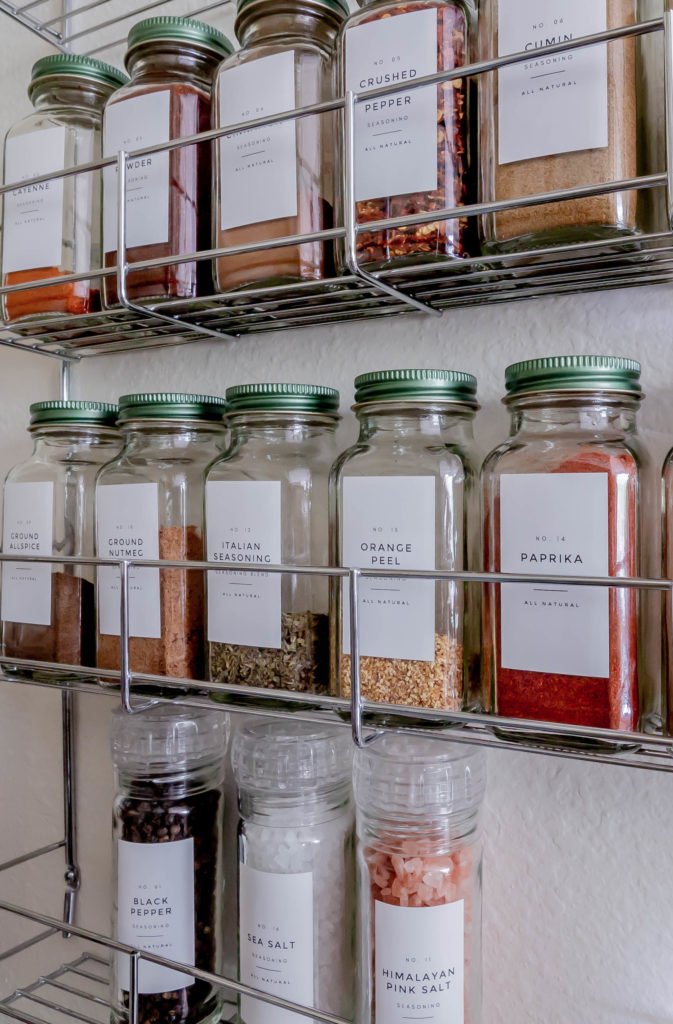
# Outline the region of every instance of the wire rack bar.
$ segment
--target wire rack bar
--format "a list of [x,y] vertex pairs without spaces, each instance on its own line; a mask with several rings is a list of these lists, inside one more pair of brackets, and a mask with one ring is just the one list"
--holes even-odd
[[65,847],[65,840],[60,840],[19,856],[0,864],[0,872],[8,870],[14,867],[45,855],[49,854]]

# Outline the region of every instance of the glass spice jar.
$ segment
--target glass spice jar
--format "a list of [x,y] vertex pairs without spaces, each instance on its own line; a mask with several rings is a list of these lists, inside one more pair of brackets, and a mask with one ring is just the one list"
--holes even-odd
[[[362,100],[355,106],[354,143],[356,220],[360,223],[457,207],[474,201],[470,147],[474,144],[470,125],[473,85],[467,79],[456,79],[439,85]],[[341,33],[338,46],[341,87],[358,93],[457,68],[469,62],[475,13],[471,0],[361,0],[362,10],[352,14]],[[356,237],[357,263],[371,270],[428,260],[461,259],[473,253],[467,217],[363,233]]]
[[[35,444],[30,458],[10,470],[4,485],[3,553],[23,555],[94,557],[94,481],[99,468],[117,454],[122,444],[115,426],[118,406],[86,401],[44,401],[30,406],[30,431]],[[4,563],[2,569],[2,610],[4,653],[9,657],[77,665],[95,665],[94,622],[94,567],[84,565]],[[5,672],[14,670],[5,664]]]
[[[119,421],[125,445],[118,459],[106,466],[99,475],[96,487],[96,553],[104,558],[141,560],[203,560],[203,481],[205,469],[221,448],[226,431],[222,420],[225,400],[209,396],[173,393],[128,394],[120,399]],[[135,672],[194,679],[203,679],[203,573],[199,570],[140,568],[136,565],[130,569],[130,667]],[[103,567],[99,569],[97,594],[98,610],[97,667],[118,670],[120,666],[120,574],[116,567]]]
[[[637,174],[638,138],[636,40],[632,37],[537,59],[534,52],[541,47],[632,24],[636,18],[636,0],[526,0],[513,4],[503,0],[483,0],[479,10],[481,58],[485,60],[528,50],[532,59],[480,77],[480,202],[503,201],[539,193],[632,178]],[[629,191],[501,211],[482,217],[482,242],[487,251],[512,252],[616,237],[636,233],[638,192]]]
[[[505,378],[511,422],[510,437],[487,457],[482,470],[484,527],[484,568],[488,571],[570,576],[633,577],[640,575],[640,492],[644,458],[636,434],[636,415],[642,398],[639,363],[628,359],[604,356],[564,356],[530,360],[507,367]],[[633,590],[551,584],[492,584],[484,590],[483,656],[485,700],[502,716],[635,731],[639,721],[638,664],[638,593]]]
[[[330,480],[332,564],[354,568],[466,570],[477,564],[478,504],[472,423],[477,409],[475,377],[452,370],[383,370],[356,377],[354,410],[361,426],[359,440],[339,457],[332,469]],[[459,710],[477,698],[470,681],[478,679],[479,591],[446,581],[365,577],[360,580],[360,664],[362,695],[369,701]],[[332,580],[331,652],[332,678],[337,694],[351,695],[350,614],[347,580]]]
[[[225,713],[162,705],[132,716],[118,710],[113,716],[111,740],[117,790],[113,808],[113,832],[115,889],[113,935],[117,940],[151,954],[214,973],[221,972],[223,785],[229,721]],[[141,960],[138,975],[138,1024],[213,1024],[221,1018],[221,994],[215,986],[179,971]],[[130,963],[127,954],[113,956],[112,1024],[129,1024]]]
[[[227,37],[209,25],[187,18],[159,16],[136,23],[129,33],[125,63],[132,80],[115,94],[106,106],[104,120],[104,156],[114,156],[120,150],[130,151],[206,131],[211,128],[211,98],[214,75],[220,61],[234,50]],[[211,247],[211,144],[200,143],[127,161],[127,258],[131,262],[186,254]],[[212,292],[212,278],[209,261],[194,261],[131,272],[127,279],[129,299],[139,302],[175,298],[187,299]],[[117,170],[113,167],[104,172],[104,238],[105,266],[114,266],[117,261]],[[106,306],[118,304],[116,277],[107,277],[104,292]]]
[[[4,155],[4,182],[21,182],[35,176],[101,159],[102,109],[110,94],[128,80],[115,68],[92,58],[71,54],[55,54],[39,59],[33,66],[28,95],[36,110],[15,124],[6,135]],[[101,268],[101,183],[100,170],[56,178],[33,185],[19,186],[4,194],[3,245],[3,286],[10,286]],[[98,279],[88,279],[4,294],[2,301],[3,319],[9,323],[30,317],[86,314],[100,308]]]
[[[218,144],[215,181],[216,207],[214,228],[217,247],[233,246],[327,229],[333,227],[336,113],[326,113],[278,123],[223,137]],[[345,0],[239,0],[235,28],[242,49],[221,64],[215,87],[215,124],[220,127],[330,100],[334,97],[333,52],[337,30],[349,13]],[[332,242],[316,241],[216,259],[216,282],[220,292],[250,285],[319,280],[333,273]]]
[[[237,784],[240,816],[239,835],[239,980],[247,985],[349,1020],[353,1006],[354,821],[351,788],[352,756],[350,735],[345,729],[292,721],[246,724],[235,734],[232,757]],[[240,1022],[294,1020],[297,1016],[241,996]]]
[[456,1024],[481,1024],[481,900],[482,894],[480,809],[485,788],[485,756],[479,749],[443,740],[387,735],[356,751],[354,769],[357,828],[358,915],[358,960],[356,1020],[382,1024],[405,1024],[410,1020],[452,1021]]
[[252,384],[227,389],[228,423],[231,433],[229,449],[208,469],[206,487],[207,560],[259,566],[260,572],[208,571],[208,629],[210,678],[218,682],[319,693],[329,693],[328,577],[264,573],[264,565],[328,565],[328,475],[334,452],[334,434],[338,421],[339,392],[322,386],[294,384]]

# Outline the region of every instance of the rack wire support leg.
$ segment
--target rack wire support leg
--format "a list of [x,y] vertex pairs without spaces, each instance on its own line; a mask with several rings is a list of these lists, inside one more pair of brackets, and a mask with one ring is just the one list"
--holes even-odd
[[365,737],[362,719],[362,706],[359,638],[360,634],[359,615],[359,587],[361,576],[360,569],[349,569],[349,599],[350,621],[349,626],[351,669],[351,724],[353,741],[357,747],[363,747],[378,738],[381,732],[375,731]]
[[665,88],[665,130],[666,146],[667,202],[669,227],[673,230],[673,9],[666,9],[664,13],[664,66]]
[[120,563],[120,676],[121,704],[124,711],[128,714],[135,714],[154,706],[159,702],[152,700],[133,707],[131,698],[131,692],[132,674],[130,666],[130,622],[129,599],[129,575],[131,562],[123,559]]
[[344,110],[344,211],[346,235],[345,242],[347,264],[351,273],[365,282],[377,291],[382,292],[424,313],[439,317],[443,316],[441,311],[380,280],[379,277],[364,270],[360,267],[357,256],[357,232],[355,186],[355,113],[356,97],[354,92],[350,90],[346,92]]

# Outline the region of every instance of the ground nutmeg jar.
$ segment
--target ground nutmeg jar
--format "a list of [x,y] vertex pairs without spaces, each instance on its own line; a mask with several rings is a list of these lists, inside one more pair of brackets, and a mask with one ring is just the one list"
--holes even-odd
[[[642,398],[639,364],[629,359],[605,356],[566,356],[528,360],[508,367],[505,376],[511,423],[510,437],[487,457],[483,467],[484,569],[489,571],[567,576],[636,577],[640,572],[640,497],[643,457],[636,434],[636,416]],[[492,584],[486,588],[484,605],[483,660],[486,700],[499,715],[635,731],[639,722],[638,653],[638,594],[635,590],[591,586],[579,587],[550,582],[546,584]]]

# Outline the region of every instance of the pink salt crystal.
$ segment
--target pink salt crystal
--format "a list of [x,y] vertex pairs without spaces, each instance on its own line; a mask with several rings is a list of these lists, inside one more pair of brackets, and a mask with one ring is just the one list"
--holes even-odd
[[391,896],[392,894],[392,888],[390,887],[384,887],[386,888],[382,888],[381,893],[382,896]]
[[392,884],[392,895],[397,898],[399,898],[402,892],[407,892],[406,888],[403,883],[399,878],[395,878]]
[[409,898],[409,906],[414,908],[418,908],[423,907],[424,904],[419,896],[415,894],[411,894]]
[[399,898],[401,907],[405,907],[409,906],[409,897],[407,892],[403,889],[401,893]]
[[445,874],[438,870],[432,870],[423,874],[423,883],[433,889],[438,889],[443,885]]
[[371,877],[375,884],[381,887],[385,887],[390,883],[391,877],[391,872],[378,866],[373,869]]
[[418,886],[416,891],[419,899],[424,903],[428,903],[434,896],[434,891],[432,887],[421,882]]
[[417,857],[418,858],[413,858],[406,861],[406,871],[410,877],[420,877],[423,871],[424,864],[422,859]]
[[400,856],[394,853],[390,859],[393,869],[398,878],[402,878],[405,873],[405,860]]

